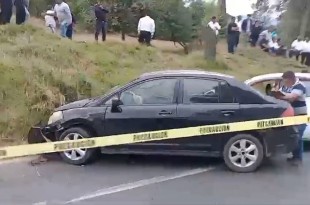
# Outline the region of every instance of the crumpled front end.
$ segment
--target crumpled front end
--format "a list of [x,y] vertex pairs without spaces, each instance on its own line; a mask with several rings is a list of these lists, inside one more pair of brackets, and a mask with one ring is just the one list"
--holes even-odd
[[52,141],[56,141],[57,137],[57,130],[55,126],[52,127],[50,126],[45,125],[41,123],[31,127],[28,133],[27,138],[29,144],[46,143],[44,142]]

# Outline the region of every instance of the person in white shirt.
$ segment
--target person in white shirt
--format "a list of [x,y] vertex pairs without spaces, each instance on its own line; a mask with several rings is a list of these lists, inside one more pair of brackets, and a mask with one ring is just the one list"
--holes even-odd
[[148,16],[146,12],[144,12],[143,16],[139,21],[137,31],[138,29],[138,36],[139,34],[138,40],[141,44],[146,43],[148,47],[149,46],[150,46],[151,39],[154,37],[155,29],[155,22],[152,18]]
[[269,52],[273,55],[277,55],[277,51],[278,51],[280,47],[278,43],[276,38],[272,38],[272,40],[268,42]]
[[207,26],[213,30],[215,32],[216,36],[219,34],[219,29],[220,31],[221,27],[217,21],[217,18],[214,16],[213,16]]
[[293,56],[297,56],[296,57],[297,62],[299,59],[299,57],[303,48],[304,42],[300,36],[298,36],[298,38],[292,42],[294,43],[291,44],[291,48],[289,52],[289,57],[292,58]]
[[60,25],[60,35],[63,37],[67,37],[67,35],[66,35],[69,25],[73,24],[72,23],[72,18],[71,11],[68,4],[66,3],[62,0],[56,0],[56,4],[54,8],[55,13],[56,13],[57,18]]
[[237,27],[238,25],[239,30],[236,35],[236,43],[235,41],[236,45],[235,47],[237,48],[239,44],[240,39],[240,35],[242,32],[242,16],[238,16],[237,20],[236,21]]
[[50,32],[55,33],[56,27],[55,15],[55,11],[54,11],[52,6],[49,6],[48,10],[46,12],[44,17],[45,19],[45,23],[46,27],[47,27],[52,31]]
[[301,54],[301,64],[305,65],[310,66],[310,46],[309,37],[308,39],[307,37],[303,43]]

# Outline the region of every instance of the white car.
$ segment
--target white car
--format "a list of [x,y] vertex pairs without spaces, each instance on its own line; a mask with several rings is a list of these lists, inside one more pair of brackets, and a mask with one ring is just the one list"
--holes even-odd
[[[259,75],[245,81],[246,84],[251,86],[255,88],[255,86],[265,85],[264,86],[265,90],[265,94],[268,94],[269,89],[271,89],[272,85],[276,83],[280,83],[280,87],[282,84],[281,82],[282,78],[282,74],[284,73],[270,73],[272,74]],[[310,115],[310,73],[295,73],[296,77],[305,85],[307,90],[306,97],[307,110],[307,114]],[[303,136],[304,141],[310,141],[310,124],[308,124]]]

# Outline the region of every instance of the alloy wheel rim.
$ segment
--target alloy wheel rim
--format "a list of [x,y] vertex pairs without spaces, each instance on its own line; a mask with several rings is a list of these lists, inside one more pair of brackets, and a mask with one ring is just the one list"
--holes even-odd
[[231,162],[232,163],[236,166],[241,168],[245,168],[249,167],[255,163],[257,161],[259,153],[256,144],[249,140],[243,139],[242,139],[235,142],[230,146],[229,153],[229,158]]
[[[87,149],[72,149],[74,150],[69,150],[64,152],[64,155],[69,159],[75,161],[82,159],[86,154]],[[64,141],[75,140],[85,139],[84,138],[84,137],[78,133],[71,133],[67,135],[66,135],[64,139]]]

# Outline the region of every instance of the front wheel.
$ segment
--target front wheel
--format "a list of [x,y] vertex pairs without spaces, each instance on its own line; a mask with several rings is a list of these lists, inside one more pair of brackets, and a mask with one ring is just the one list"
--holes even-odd
[[[66,162],[70,164],[77,165],[82,165],[86,164],[90,162],[94,159],[95,155],[96,149],[92,148],[93,149],[75,149],[67,151],[61,152],[60,155],[62,159]],[[73,127],[75,128],[70,128],[63,132],[58,140],[62,141],[73,140],[78,140],[88,138],[92,137],[91,136],[88,131],[82,128],[78,127]]]
[[262,163],[264,156],[264,151],[262,143],[256,138],[251,135],[247,134],[238,134],[230,139],[225,145],[223,155],[226,166],[231,170],[235,172],[246,173],[255,171]]

